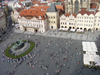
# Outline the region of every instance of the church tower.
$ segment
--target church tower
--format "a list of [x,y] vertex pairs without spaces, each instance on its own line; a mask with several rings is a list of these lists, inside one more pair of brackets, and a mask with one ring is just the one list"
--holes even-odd
[[73,13],[73,0],[66,0],[65,7],[65,13]]
[[77,14],[81,9],[81,8],[85,8],[90,9],[90,0],[66,0],[65,5],[65,13],[73,13]]
[[89,9],[90,7],[90,0],[82,0],[82,8],[86,8]]
[[65,5],[65,13],[68,13],[68,0],[66,0]]

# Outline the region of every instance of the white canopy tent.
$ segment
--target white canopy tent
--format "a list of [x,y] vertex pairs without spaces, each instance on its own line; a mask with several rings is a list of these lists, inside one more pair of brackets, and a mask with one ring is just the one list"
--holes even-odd
[[95,62],[96,63],[95,66],[100,66],[100,56],[95,53],[98,52],[95,42],[82,42],[83,50],[84,51],[86,51],[86,54],[84,54],[83,59],[84,64],[87,65],[91,65],[90,62]]
[[82,29],[77,29],[76,33],[77,32],[82,32],[83,34],[84,30]]
[[71,32],[75,32],[75,29],[70,29]]
[[83,51],[89,51],[98,52],[96,45],[94,42],[82,42],[83,47]]
[[68,31],[68,28],[61,28],[58,30]]

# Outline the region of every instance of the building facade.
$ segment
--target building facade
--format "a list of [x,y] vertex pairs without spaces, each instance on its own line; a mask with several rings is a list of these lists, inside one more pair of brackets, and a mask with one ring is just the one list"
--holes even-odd
[[75,30],[79,29],[80,30],[87,31],[91,31],[92,32],[96,30],[100,31],[100,7],[99,5],[99,10],[98,8],[95,12],[91,11],[87,11],[86,8],[82,8],[81,10],[77,15],[68,13],[64,15],[63,14],[60,18],[60,28],[73,29],[75,28]]
[[94,12],[86,11],[86,8],[83,8],[77,15],[77,20],[76,24],[77,22],[76,26],[77,24],[77,29],[81,29],[91,31],[93,31],[94,25],[94,18],[95,20],[94,16]]
[[68,13],[64,15],[64,13],[60,18],[60,28],[73,29],[77,28],[76,27],[76,16],[73,12],[73,14]]
[[1,34],[3,30],[4,31],[6,27],[6,21],[5,16],[2,11],[1,13],[0,11],[0,32]]
[[94,30],[96,30],[100,31],[100,5],[99,8],[95,15],[95,21],[94,26]]
[[20,30],[33,32],[44,33],[48,30],[47,17],[46,12],[39,10],[27,9],[22,11],[21,10],[20,16],[19,14],[18,20],[20,28]]
[[90,0],[66,0],[65,5],[65,13],[73,13],[77,14],[81,9],[81,8],[85,8],[89,9],[90,7]]
[[20,9],[16,9],[11,12],[11,16],[13,24],[14,23],[18,23],[18,17],[20,13],[23,9],[24,8],[18,8]]
[[55,3],[52,3],[49,8],[48,8],[46,13],[48,17],[48,21],[49,29],[57,29],[59,24],[59,12],[56,8]]

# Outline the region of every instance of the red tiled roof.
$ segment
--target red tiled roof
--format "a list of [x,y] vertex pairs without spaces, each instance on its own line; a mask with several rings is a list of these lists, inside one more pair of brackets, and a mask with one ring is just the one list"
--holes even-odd
[[59,10],[63,10],[64,12],[64,9],[62,5],[56,5],[56,8]]
[[19,2],[25,1],[27,0],[19,0]]
[[[56,2],[56,0],[46,0],[49,2]],[[58,2],[64,2],[66,0],[58,0]]]
[[91,2],[99,2],[99,0],[91,0]]
[[20,5],[24,5],[22,3],[18,3]]
[[23,9],[24,8],[15,9],[18,11],[16,12],[21,12]]
[[[35,17],[39,19],[39,16],[41,16],[41,20],[43,20],[47,18],[46,12],[44,11],[33,9],[28,9],[21,11],[22,12],[18,15],[22,16],[27,17]],[[45,15],[45,16],[44,17],[44,15]]]
[[[71,13],[66,13],[65,16],[68,17],[71,15]],[[76,17],[76,14],[74,13],[72,13],[73,16]]]
[[32,1],[33,4],[38,4],[42,1]]
[[87,14],[87,15],[94,14],[94,12],[92,11],[86,11],[86,8],[82,8],[80,12],[78,12],[82,15]]
[[91,7],[92,9],[96,8],[97,4],[95,3],[91,3],[90,5],[90,9]]
[[41,3],[41,1],[35,1],[31,2],[34,4],[38,4],[40,7],[41,5],[45,6],[48,4],[46,3]]
[[39,10],[43,9],[46,13],[47,9],[51,6],[35,6],[37,7],[33,6],[32,5],[31,9],[41,9]]

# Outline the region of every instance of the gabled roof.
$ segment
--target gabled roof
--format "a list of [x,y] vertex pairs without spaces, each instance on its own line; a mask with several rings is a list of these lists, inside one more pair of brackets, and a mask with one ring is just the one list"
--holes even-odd
[[64,9],[62,5],[56,5],[57,10],[63,10],[64,12]]
[[58,11],[55,5],[55,3],[52,3],[48,9],[47,8],[47,12],[57,12]]
[[86,8],[82,8],[80,12],[78,12],[82,15],[87,14],[87,15],[94,14],[94,12],[92,11],[87,11]]
[[[71,15],[71,13],[66,13],[65,16],[68,17]],[[76,17],[76,14],[74,13],[72,13],[73,16]]]
[[[22,12],[18,15],[25,17],[32,17],[30,18],[35,17],[40,20],[43,20],[47,18],[46,12],[44,11],[39,10],[35,9],[28,9],[21,11]],[[40,17],[42,18],[39,18]]]

